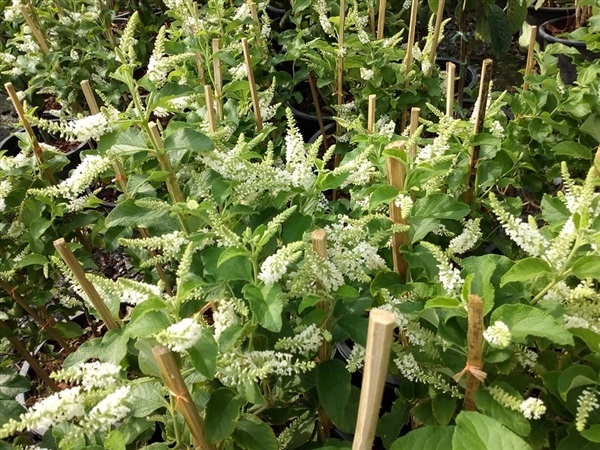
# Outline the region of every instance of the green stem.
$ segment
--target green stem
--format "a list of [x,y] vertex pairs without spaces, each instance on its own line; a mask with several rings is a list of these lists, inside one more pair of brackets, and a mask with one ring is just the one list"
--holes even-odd
[[170,412],[172,417],[173,423],[173,429],[175,434],[176,444],[177,442],[176,448],[178,448],[183,445],[181,441],[181,433],[179,429],[179,426],[177,422],[177,412],[175,407],[174,400],[172,395],[170,395]]

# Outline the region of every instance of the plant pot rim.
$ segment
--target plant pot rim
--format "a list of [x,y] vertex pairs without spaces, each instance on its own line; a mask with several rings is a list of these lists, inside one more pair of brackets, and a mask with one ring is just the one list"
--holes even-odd
[[540,26],[539,31],[540,36],[548,43],[560,43],[572,47],[586,49],[586,41],[573,40],[562,38],[557,37],[545,30],[549,25],[553,25],[568,21],[575,16],[569,14],[568,16],[552,19],[545,22]]
[[550,7],[544,6],[536,8],[532,5],[528,6],[528,13],[534,12],[547,13],[557,13],[564,12],[565,15],[569,15],[575,12],[576,8],[575,6],[561,7]]

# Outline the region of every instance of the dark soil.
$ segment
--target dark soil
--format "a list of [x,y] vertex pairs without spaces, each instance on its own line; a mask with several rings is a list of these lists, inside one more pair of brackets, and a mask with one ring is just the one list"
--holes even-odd
[[105,181],[100,179],[93,182],[90,186],[90,190],[93,191],[100,189],[95,195],[100,199],[108,203],[116,203],[120,193],[116,190],[115,185],[110,182]]
[[143,280],[143,275],[137,270],[132,270],[133,266],[128,255],[125,252],[123,247],[119,247],[116,251],[108,252],[102,249],[94,249],[93,254],[94,261],[98,267],[98,271],[111,280],[115,281],[119,278],[126,278],[141,281]]

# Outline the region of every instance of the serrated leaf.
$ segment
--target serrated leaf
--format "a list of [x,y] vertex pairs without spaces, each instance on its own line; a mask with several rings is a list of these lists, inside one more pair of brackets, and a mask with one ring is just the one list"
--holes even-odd
[[216,371],[218,348],[213,336],[207,330],[203,330],[199,341],[191,348],[187,350],[191,360],[192,364],[197,371],[209,380],[213,379]]
[[600,266],[598,257],[590,255],[578,258],[573,265],[571,269],[572,274],[576,276],[581,279],[589,278],[600,279]]
[[586,146],[573,141],[562,141],[555,145],[552,150],[554,154],[568,156],[579,159],[586,159],[588,160],[592,158],[592,150]]
[[273,332],[278,332],[281,330],[283,305],[282,290],[278,284],[270,285],[265,285],[260,288],[252,284],[246,284],[242,290],[244,297],[248,300],[251,310],[258,320],[261,326]]
[[468,215],[470,211],[469,206],[464,203],[460,202],[448,195],[440,193],[432,194],[420,199],[415,202],[411,211],[411,216],[414,218],[424,218],[451,219],[458,220]]
[[21,393],[27,392],[31,387],[29,381],[24,377],[13,371],[6,368],[0,368],[0,399],[14,400],[15,396]]
[[236,427],[237,421],[240,414],[240,409],[245,402],[232,391],[228,388],[223,387],[215,390],[212,394],[206,408],[205,425],[206,437],[209,442],[216,443],[231,435]]
[[110,362],[118,366],[127,353],[127,343],[129,339],[124,330],[111,330],[105,334],[102,338],[96,338],[88,341],[83,344],[73,353],[66,358],[63,364],[63,368],[68,368],[78,363],[86,362],[90,359],[97,359],[103,362]]
[[210,138],[196,130],[186,127],[178,130],[168,136],[164,140],[164,147],[167,152],[177,152],[182,150],[195,152],[196,153],[202,153],[210,151],[214,149],[214,144]]
[[463,411],[457,416],[455,431],[452,438],[452,450],[489,450],[491,442],[495,450],[531,450],[531,447],[517,435],[497,421],[478,412],[473,412]]
[[237,423],[233,435],[235,443],[245,450],[279,450],[278,442],[273,431],[270,426],[255,416],[250,414],[244,414]]
[[243,247],[227,247],[220,255],[217,263],[217,267],[219,267],[227,261],[232,258],[239,257],[247,257],[251,256],[250,251]]
[[503,286],[508,283],[513,282],[534,281],[536,278],[541,277],[549,276],[553,274],[553,270],[547,262],[540,258],[530,257],[518,261],[503,275],[500,286]]
[[369,208],[372,209],[382,203],[389,203],[397,197],[399,190],[393,186],[389,185],[383,185],[379,187],[371,194]]
[[447,450],[454,434],[455,426],[425,426],[411,431],[404,436],[396,440],[391,446],[391,450]]
[[563,371],[560,375],[557,382],[557,388],[562,399],[566,401],[567,400],[567,396],[570,390],[577,387],[596,384],[597,376],[594,370],[590,367],[579,364],[573,364]]
[[524,343],[528,336],[542,337],[560,345],[573,345],[573,338],[562,322],[553,318],[551,315],[537,308],[528,305],[520,304],[506,304],[499,307],[491,313],[490,323],[492,324],[496,321],[503,321],[508,327],[512,337],[512,341],[516,343]]
[[525,437],[529,436],[531,431],[531,427],[528,421],[520,411],[515,411],[507,408],[501,405],[493,399],[493,398],[486,390],[478,390],[475,399],[476,405],[479,411],[491,417],[506,426],[519,435]]
[[155,411],[165,406],[165,392],[162,387],[161,383],[150,378],[142,378],[135,380],[129,395],[130,400],[130,414],[134,417],[145,418]]

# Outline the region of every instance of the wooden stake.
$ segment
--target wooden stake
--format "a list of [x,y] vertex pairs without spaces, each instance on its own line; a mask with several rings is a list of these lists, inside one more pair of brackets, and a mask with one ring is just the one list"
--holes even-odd
[[325,152],[328,150],[327,136],[325,130],[321,109],[320,107],[319,96],[314,75],[310,70],[308,74],[308,79],[314,106],[315,106],[315,109],[320,130],[323,138],[323,148]]
[[41,30],[38,25],[33,19],[29,13],[26,6],[21,6],[20,9],[23,16],[26,22],[30,28],[33,34],[35,39],[39,46],[45,57],[50,53],[48,45],[44,36]]
[[[405,56],[406,66],[406,74],[408,75],[412,69],[413,59],[413,50],[415,38],[417,23],[417,18],[419,2],[418,0],[412,0],[411,11],[409,26],[409,31],[406,54]],[[408,110],[404,109],[402,114],[401,123],[401,128],[402,132],[406,127],[407,119],[407,111]],[[409,87],[408,86],[409,81],[407,76],[405,83],[405,87]]]
[[456,68],[455,64],[451,62],[447,62],[446,69],[447,74],[446,81],[446,114],[448,117],[452,117],[454,113],[455,76]]
[[[420,108],[414,106],[411,110],[409,136],[412,137],[418,129],[420,113]],[[417,145],[416,143],[411,146],[410,150],[409,159],[410,161],[414,161],[416,157]]]
[[369,322],[365,358],[365,363],[357,421],[352,448],[354,450],[371,450],[376,430],[390,355],[393,332],[395,325],[395,317],[391,312],[379,309],[371,309],[369,316]]
[[204,450],[213,450],[216,448],[208,442],[204,435],[204,423],[185,383],[183,379],[173,353],[166,347],[159,345],[152,349],[153,353],[165,382],[170,392],[170,395],[176,400],[176,409],[179,409],[183,415],[185,420],[194,439],[196,448]]
[[247,71],[251,94],[257,130],[259,133],[263,128],[263,126],[261,114],[257,88],[256,87],[254,75],[252,67],[248,42],[246,38],[242,38],[242,43],[245,62],[246,67]]
[[[399,247],[403,245],[408,245],[410,242],[407,232],[395,232],[392,236],[392,246],[394,269],[404,279],[407,273],[408,265],[400,251]],[[388,183],[400,191],[404,190],[406,171],[404,166],[401,161],[391,157],[387,157],[386,162]],[[394,200],[390,204],[390,217],[393,223],[398,224],[406,225],[406,220],[402,218],[402,213],[401,208],[395,205]],[[392,148],[405,149],[405,141],[397,141],[390,144],[387,148]]]
[[375,15],[375,11],[374,6],[372,3],[369,7],[369,20],[370,30],[372,34],[376,34]]
[[[32,128],[27,118],[22,104],[12,83],[6,82],[4,86],[15,109],[22,125],[25,129],[33,145],[33,151],[39,164],[42,165],[44,162],[44,158],[42,149]],[[56,184],[57,182],[52,172],[48,169],[44,169],[44,177],[52,184]]]
[[[534,58],[535,46],[537,34],[538,26],[532,26],[530,32],[528,50],[526,66],[525,70],[524,77],[525,78],[531,74],[533,70],[534,62]],[[529,87],[528,81],[524,81],[522,88],[526,91]]]
[[[345,5],[345,0],[340,0],[340,10],[338,38],[338,46],[337,69],[337,97],[338,115],[344,100],[343,87],[343,59],[342,53],[344,46],[345,14],[346,16]],[[338,121],[336,124],[336,133],[338,136],[342,135],[342,127]]]
[[250,8],[251,16],[255,24],[255,31],[257,42],[258,44],[262,46],[261,30],[261,27],[256,3],[252,2],[251,4],[250,2]]
[[94,94],[90,84],[88,80],[82,80],[80,83],[83,92],[87,103],[90,110],[91,114],[95,115],[100,113],[100,109],[98,105]]
[[213,61],[213,66],[215,89],[215,93],[217,101],[217,116],[219,121],[223,121],[223,114],[222,91],[222,76],[220,60],[216,53],[220,50],[220,39],[216,38],[212,39]]
[[199,51],[195,51],[195,55],[197,66],[198,73],[202,84],[206,84],[205,71],[204,72],[203,60],[201,55]]
[[482,299],[476,295],[470,295],[468,299],[468,355],[466,376],[467,376],[465,397],[464,404],[464,409],[468,411],[476,410],[475,401],[475,395],[481,382],[480,378],[485,376],[480,374],[476,376],[483,367],[483,321],[484,313],[483,309],[484,305]]
[[445,3],[445,0],[438,0],[438,6],[436,14],[436,19],[433,37],[432,38],[432,44],[431,51],[429,57],[429,61],[430,65],[428,71],[426,75],[429,76],[431,75],[435,62],[437,51],[437,47],[443,19]]
[[212,90],[210,85],[205,84],[204,86],[206,106],[207,106],[207,114],[209,125],[209,129],[211,133],[215,133],[217,129],[216,124],[213,95]]
[[9,326],[4,321],[0,320],[0,329],[5,329],[10,333],[6,336],[11,345],[20,355],[23,359],[29,363],[31,368],[35,371],[37,375],[45,384],[49,388],[53,391],[56,392],[60,390],[54,380],[50,378],[49,374],[41,366],[36,359],[27,349],[13,333]]
[[[487,59],[483,62],[479,95],[477,103],[476,119],[473,134],[475,136],[482,132],[486,113],[487,102],[492,75],[493,60]],[[477,169],[479,158],[479,145],[474,145],[472,150],[471,157],[468,182],[468,188],[465,197],[465,203],[471,205],[474,199]]]
[[155,123],[152,122],[148,124],[152,141],[156,150],[156,157],[160,165],[162,170],[168,173],[168,177],[166,181],[167,189],[173,203],[181,203],[185,201],[185,198],[178,184],[175,173],[168,156],[164,149],[164,144],[160,135],[160,133]]
[[16,292],[16,288],[11,286],[3,280],[0,280],[0,287],[37,323],[40,328],[40,331],[47,331],[50,337],[54,340],[68,353],[72,353],[73,349],[59,333],[52,328],[56,323],[52,316],[48,315],[42,316],[42,313],[29,305],[23,297]]
[[371,94],[368,98],[368,113],[367,130],[368,134],[373,134],[375,131],[375,124],[376,102],[376,94]]
[[64,238],[60,238],[54,241],[54,245],[63,260],[67,265],[82,288],[85,294],[92,304],[109,330],[115,330],[120,328],[122,324],[120,320],[112,314],[96,290],[92,283],[88,280],[82,267],[66,243]]
[[377,38],[378,40],[383,39],[384,33],[385,12],[386,10],[386,0],[379,0],[378,20],[377,31]]

